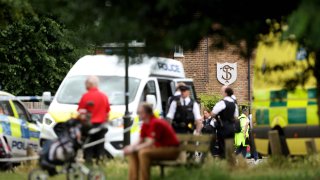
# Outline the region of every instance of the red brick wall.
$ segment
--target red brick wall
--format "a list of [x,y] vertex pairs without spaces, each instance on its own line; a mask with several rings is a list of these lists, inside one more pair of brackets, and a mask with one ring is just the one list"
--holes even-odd
[[[239,103],[245,103],[249,102],[248,93],[248,60],[244,59],[240,54],[239,48],[234,45],[225,45],[223,49],[219,48],[214,48],[212,45],[214,39],[206,38],[199,43],[199,46],[196,50],[184,52],[184,57],[174,58],[181,61],[184,65],[185,70],[187,77],[194,79],[195,86],[198,93],[218,94],[220,93],[220,89],[223,85],[217,79],[217,62],[221,63],[226,62],[232,63],[237,62],[237,79],[234,83],[230,85],[234,90],[234,91]],[[251,84],[253,77],[253,64],[251,60],[250,76]],[[209,46],[207,46],[207,40]]]

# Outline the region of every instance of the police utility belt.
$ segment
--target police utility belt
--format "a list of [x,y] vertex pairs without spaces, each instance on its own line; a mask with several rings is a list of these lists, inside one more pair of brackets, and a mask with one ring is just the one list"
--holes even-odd
[[176,128],[180,128],[183,129],[181,128],[186,129],[194,129],[194,125],[191,123],[181,122],[177,122],[173,121],[172,124],[173,127]]

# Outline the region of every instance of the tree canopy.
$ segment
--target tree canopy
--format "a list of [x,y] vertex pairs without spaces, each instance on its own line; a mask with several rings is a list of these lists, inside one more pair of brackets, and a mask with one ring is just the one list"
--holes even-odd
[[231,0],[159,0],[155,1],[145,0],[108,0],[104,1],[98,0],[53,0],[45,3],[41,0],[32,0],[38,9],[51,13],[59,17],[70,27],[80,30],[79,35],[97,45],[108,42],[122,42],[134,40],[144,41],[146,45],[145,51],[150,54],[162,54],[172,51],[175,45],[182,45],[185,50],[196,48],[201,39],[212,34],[218,34],[224,37],[230,42],[237,44],[246,39],[248,50],[246,54],[250,54],[251,49],[256,45],[258,34],[268,31],[268,27],[265,21],[267,18],[276,19],[281,19],[290,13],[297,5],[298,1],[294,0],[289,3],[281,1],[272,0],[265,2],[250,0],[239,1]]
[[0,54],[0,77],[1,81],[0,83],[1,89],[17,95],[32,95],[41,94],[44,90],[48,90],[55,92],[60,83],[72,65],[80,55],[80,50],[76,50],[76,42],[72,38],[75,34],[65,28],[65,26],[56,19],[47,15],[40,15],[34,10],[29,2],[25,0],[1,0],[0,3]]

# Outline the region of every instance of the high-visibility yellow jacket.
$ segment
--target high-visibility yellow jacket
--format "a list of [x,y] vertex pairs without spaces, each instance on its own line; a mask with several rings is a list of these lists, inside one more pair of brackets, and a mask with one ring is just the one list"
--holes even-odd
[[[243,146],[247,146],[247,144],[245,144],[245,139],[244,135],[245,127],[247,123],[248,119],[246,115],[245,114],[241,114],[238,119],[240,120],[241,131],[240,133],[236,133],[235,136],[235,146],[238,146],[236,147],[243,145]],[[249,135],[248,130],[249,132],[249,127],[248,127],[245,133],[246,133],[246,137],[250,136]]]

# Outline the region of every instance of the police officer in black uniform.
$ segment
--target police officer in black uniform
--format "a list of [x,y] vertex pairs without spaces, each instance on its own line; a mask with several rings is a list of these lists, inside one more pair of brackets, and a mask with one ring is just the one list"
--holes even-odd
[[190,88],[186,85],[182,85],[178,87],[181,93],[181,94],[180,98],[175,98],[177,99],[173,100],[170,106],[167,116],[166,116],[169,121],[172,125],[176,133],[193,133],[196,128],[196,133],[200,133],[199,132],[201,128],[201,117],[199,104],[194,100],[190,98]]
[[213,107],[212,114],[211,112],[212,116],[217,118],[217,138],[219,146],[219,153],[222,158],[226,157],[225,156],[225,139],[232,139],[234,138],[235,130],[235,121],[237,118],[239,113],[238,112],[238,107],[234,98],[232,98],[233,92],[233,91],[230,87],[224,86],[221,89],[222,95],[225,97]]

